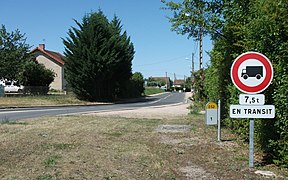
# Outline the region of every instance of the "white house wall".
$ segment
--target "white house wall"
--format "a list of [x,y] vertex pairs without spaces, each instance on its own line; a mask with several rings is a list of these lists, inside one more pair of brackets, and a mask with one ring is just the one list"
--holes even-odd
[[38,51],[36,53],[35,51],[36,61],[39,63],[44,64],[45,68],[52,70],[55,74],[55,76],[54,80],[50,85],[50,89],[61,90],[65,89],[64,88],[64,67],[57,62],[53,59],[46,55]]

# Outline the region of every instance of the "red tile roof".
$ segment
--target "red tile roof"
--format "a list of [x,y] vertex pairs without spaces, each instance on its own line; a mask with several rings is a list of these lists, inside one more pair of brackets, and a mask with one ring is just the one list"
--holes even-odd
[[174,80],[173,84],[176,85],[180,85],[185,84],[185,81],[183,80]]
[[48,50],[45,49],[45,45],[39,45],[39,46],[35,48],[30,52],[33,53],[37,51],[37,50],[41,52],[51,58],[58,62],[62,65],[64,65],[65,64],[63,60],[62,60],[64,56],[61,54],[60,53]]
[[170,80],[170,78],[168,77],[150,77],[153,78],[155,80],[162,80],[166,82],[169,82]]

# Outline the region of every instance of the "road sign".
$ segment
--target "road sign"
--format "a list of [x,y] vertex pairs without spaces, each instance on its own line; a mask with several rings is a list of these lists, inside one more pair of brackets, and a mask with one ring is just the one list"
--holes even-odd
[[230,117],[233,118],[269,118],[274,118],[275,116],[275,106],[273,105],[261,105],[257,106],[237,105],[230,105]]
[[264,91],[270,84],[273,78],[273,68],[271,63],[268,58],[264,55],[260,53],[256,52],[246,52],[237,57],[237,58],[232,65],[231,70],[231,77],[232,81],[237,88],[241,91],[245,93],[251,94],[255,94]]
[[206,115],[205,117],[206,121],[206,125],[217,125],[217,110],[218,112],[217,104],[213,102],[208,102],[206,105]]
[[242,105],[264,105],[265,101],[265,97],[264,94],[240,94],[239,97],[239,104]]

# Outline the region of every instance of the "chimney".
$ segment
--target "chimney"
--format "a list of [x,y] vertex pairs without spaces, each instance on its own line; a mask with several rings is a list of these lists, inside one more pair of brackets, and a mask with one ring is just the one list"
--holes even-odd
[[39,44],[39,48],[43,50],[45,50],[45,44]]

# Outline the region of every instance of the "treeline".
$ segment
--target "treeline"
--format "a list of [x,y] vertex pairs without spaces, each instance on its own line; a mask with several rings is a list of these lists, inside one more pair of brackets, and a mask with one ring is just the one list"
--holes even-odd
[[[181,32],[183,34],[188,33],[189,36],[199,38],[199,28],[204,35],[208,34],[212,36],[214,47],[210,53],[211,63],[208,68],[203,71],[196,73],[196,84],[198,87],[195,92],[198,92],[196,100],[204,102],[221,100],[222,104],[222,122],[245,140],[248,140],[249,134],[249,121],[246,119],[233,119],[229,118],[229,108],[230,104],[239,104],[239,95],[240,93],[232,83],[230,76],[230,69],[232,64],[236,57],[245,52],[250,51],[256,51],[261,53],[268,57],[272,63],[274,70],[274,78],[272,84],[264,92],[266,101],[265,104],[274,104],[276,108],[276,117],[273,119],[259,119],[255,121],[255,132],[257,144],[267,153],[267,157],[276,164],[288,167],[288,72],[288,10],[288,0],[251,0],[229,1],[224,0],[214,1],[210,1],[196,0],[192,2],[186,0],[182,3],[166,2],[167,8],[175,12],[174,16],[170,20],[175,31]],[[191,22],[191,18],[195,23],[191,26],[184,23]]]

